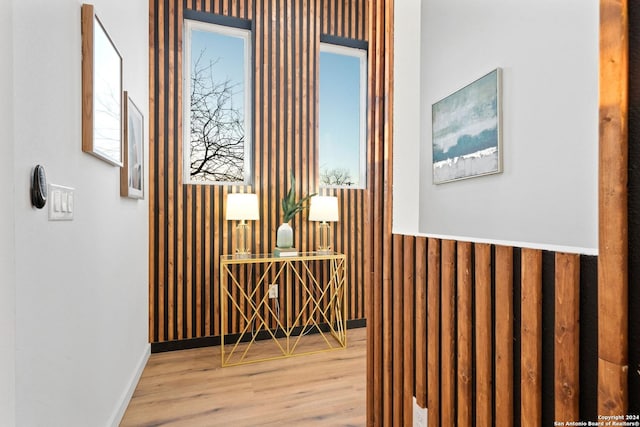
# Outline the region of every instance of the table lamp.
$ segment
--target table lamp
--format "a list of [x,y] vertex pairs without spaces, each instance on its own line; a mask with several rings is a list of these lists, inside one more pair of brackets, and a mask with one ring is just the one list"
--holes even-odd
[[259,211],[257,195],[249,193],[233,193],[227,195],[225,217],[226,220],[240,220],[236,228],[237,232],[237,246],[235,250],[236,255],[241,256],[248,256],[250,252],[249,237],[250,233],[249,226],[246,221],[259,219]]
[[331,229],[328,222],[336,222],[339,218],[337,197],[333,196],[314,196],[310,198],[309,219],[311,221],[319,221],[321,222],[319,226],[320,230],[319,243],[317,250],[318,253],[331,253]]

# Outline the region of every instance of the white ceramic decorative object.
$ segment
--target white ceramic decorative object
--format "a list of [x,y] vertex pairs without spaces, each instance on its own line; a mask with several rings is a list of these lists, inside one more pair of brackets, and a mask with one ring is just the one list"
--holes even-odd
[[277,233],[276,246],[279,248],[289,248],[293,247],[293,230],[289,223],[283,223],[277,228]]

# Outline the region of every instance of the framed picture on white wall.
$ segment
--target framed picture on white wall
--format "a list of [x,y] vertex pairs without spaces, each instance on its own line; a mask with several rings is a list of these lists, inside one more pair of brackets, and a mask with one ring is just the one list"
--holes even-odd
[[121,178],[120,182],[121,196],[140,199],[144,198],[144,118],[142,113],[125,91],[124,94],[125,103],[124,114],[125,119],[124,134],[124,148],[123,165],[121,169]]
[[115,166],[122,166],[123,147],[122,142],[122,58],[116,47],[102,23],[95,14],[93,5],[83,4],[81,8],[82,54],[82,147],[83,151],[91,154]]
[[433,183],[438,184],[502,172],[501,109],[501,68],[496,69],[432,105],[432,157]]

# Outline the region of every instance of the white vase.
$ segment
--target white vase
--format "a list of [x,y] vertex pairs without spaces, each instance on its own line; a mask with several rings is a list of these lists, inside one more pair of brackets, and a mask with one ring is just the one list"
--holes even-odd
[[279,248],[289,248],[293,247],[293,230],[289,223],[283,223],[277,228],[277,233],[276,246]]

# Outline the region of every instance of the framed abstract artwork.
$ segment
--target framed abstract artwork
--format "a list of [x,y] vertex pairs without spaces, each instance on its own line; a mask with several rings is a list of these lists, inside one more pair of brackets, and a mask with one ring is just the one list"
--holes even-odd
[[501,109],[501,69],[498,68],[432,105],[432,155],[433,183],[438,184],[502,172]]

